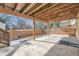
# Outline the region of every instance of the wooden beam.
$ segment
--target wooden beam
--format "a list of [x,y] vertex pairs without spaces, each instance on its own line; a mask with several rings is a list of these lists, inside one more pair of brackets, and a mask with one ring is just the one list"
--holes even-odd
[[16,8],[18,3],[15,3],[13,10],[15,11]]
[[15,10],[17,3],[5,3],[5,8]]
[[38,20],[44,21],[41,19],[40,19],[33,17],[25,15],[20,13],[6,8],[6,9],[2,7],[0,7],[0,13],[3,13],[12,15],[25,18],[33,20],[33,19]]
[[39,17],[46,15],[51,12],[52,14],[53,12],[54,11],[60,9],[58,8],[62,8],[68,5],[66,4],[62,4],[64,5],[59,4],[59,6],[57,3],[57,6],[55,6],[52,8],[48,10],[47,11],[47,12],[42,13],[36,16]]
[[18,3],[16,7],[15,11],[21,11],[21,10],[25,5],[25,3]]
[[6,5],[7,7],[6,2],[4,5],[6,6],[3,8],[7,8]]
[[39,12],[34,15],[35,16],[39,15],[40,14],[45,11],[49,10],[55,6],[59,4],[57,3],[53,5]]
[[49,21],[46,23],[48,24],[47,26],[48,36],[49,34]]
[[73,14],[68,14],[61,17],[59,17],[55,19],[50,19],[50,21],[60,21],[72,19],[76,18],[77,13],[71,13]]
[[39,7],[38,7],[32,11],[27,15],[29,15],[36,11],[42,7],[48,4],[46,3],[41,4]]
[[[57,13],[56,15],[56,13],[52,15],[55,15],[57,17],[63,16],[67,14],[71,14],[69,13],[73,14],[71,13],[76,13],[78,9],[77,7],[73,9],[69,9],[61,12],[62,13]],[[42,19],[47,19],[47,17],[49,17],[49,19],[53,18],[55,16],[50,15],[52,16],[48,16],[46,17]],[[61,14],[63,15],[60,15]]]
[[75,17],[79,18],[79,9],[77,12],[77,16]]
[[[65,11],[75,7],[78,7],[79,5],[73,5],[62,9],[58,9],[49,13],[45,13],[45,16],[41,15],[40,17],[42,18],[43,16],[43,18],[48,16],[51,15],[55,14],[59,12]],[[53,12],[53,13],[52,14],[52,12]]]
[[[42,4],[44,3],[37,3],[37,4],[30,9],[29,9],[27,13],[24,13],[27,15],[31,12],[37,8]],[[31,15],[28,16],[32,16],[33,12]],[[38,11],[38,10],[37,9],[37,11]],[[36,12],[36,11],[35,10],[35,12]]]
[[33,18],[33,39],[35,42],[35,20]]
[[6,4],[4,2],[4,8],[6,8]]
[[0,3],[0,7],[4,7],[5,9],[5,3]]
[[[59,7],[57,7],[47,11],[47,12],[44,13],[36,16],[37,17],[42,17],[40,18],[47,16],[54,12],[55,11],[56,11],[63,8],[68,6],[69,5],[65,4]],[[46,16],[44,16],[44,15],[45,15]]]
[[79,43],[79,9],[78,11],[76,21],[76,38]]
[[74,9],[79,7],[79,5],[75,5],[71,6],[67,8],[65,8],[61,10],[59,10],[53,13],[55,13],[62,12],[63,10],[63,12],[69,10],[70,9]]
[[34,5],[35,7],[36,3],[31,3],[23,12],[23,14],[28,12],[28,10],[30,10]]
[[30,17],[17,12],[11,10],[6,8],[7,9],[0,7],[0,13],[3,13],[12,15],[20,17],[28,18],[32,18]]

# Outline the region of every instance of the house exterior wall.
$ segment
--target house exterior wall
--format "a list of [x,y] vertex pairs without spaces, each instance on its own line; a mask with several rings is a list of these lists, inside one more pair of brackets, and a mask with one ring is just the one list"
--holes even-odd
[[0,23],[0,28],[4,30],[5,30],[5,24],[1,22]]

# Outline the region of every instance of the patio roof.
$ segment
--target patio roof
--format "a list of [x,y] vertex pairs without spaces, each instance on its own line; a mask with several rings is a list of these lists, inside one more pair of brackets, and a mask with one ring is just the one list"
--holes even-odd
[[79,9],[79,4],[77,3],[72,4],[74,3],[0,3],[0,13],[4,13],[13,15],[26,18],[29,18],[33,20],[40,20],[48,22],[49,21],[60,21],[70,19],[76,18],[77,17],[77,13]]

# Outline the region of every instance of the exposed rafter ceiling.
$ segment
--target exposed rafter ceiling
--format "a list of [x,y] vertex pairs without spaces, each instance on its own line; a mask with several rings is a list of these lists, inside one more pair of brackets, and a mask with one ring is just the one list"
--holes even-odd
[[36,5],[36,3],[31,3],[23,12],[23,14],[28,12],[30,9]]
[[8,10],[7,11],[7,12],[4,13],[8,13],[9,12],[8,9],[13,11],[13,13],[15,15],[14,13],[17,12],[16,15],[17,13],[22,14],[22,16],[20,15],[22,18],[24,14],[24,18],[26,15],[26,18],[30,18],[30,16],[32,20],[32,18],[37,20],[37,19],[45,21],[50,21],[48,20],[53,21],[59,21],[67,19],[75,18],[77,16],[77,12],[79,9],[79,4],[77,3],[72,4],[74,3],[0,3],[0,7],[2,7]]
[[43,4],[42,4],[32,11],[27,15],[29,15],[38,10],[47,4],[47,3]]

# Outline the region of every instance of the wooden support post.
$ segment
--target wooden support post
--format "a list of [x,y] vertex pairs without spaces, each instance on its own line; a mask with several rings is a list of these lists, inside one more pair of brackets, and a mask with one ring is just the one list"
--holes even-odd
[[10,33],[8,31],[7,33],[8,37],[7,35],[8,38],[6,39],[7,41],[7,46],[10,46]]
[[49,34],[49,20],[47,26],[48,36]]
[[77,15],[76,26],[76,37],[79,43],[79,11]]
[[35,42],[35,20],[33,20],[33,39]]

